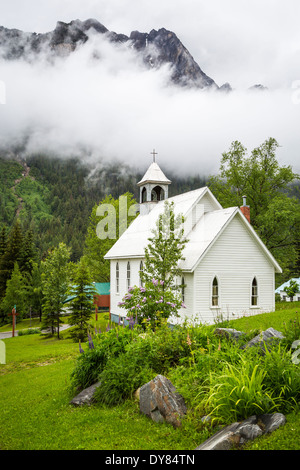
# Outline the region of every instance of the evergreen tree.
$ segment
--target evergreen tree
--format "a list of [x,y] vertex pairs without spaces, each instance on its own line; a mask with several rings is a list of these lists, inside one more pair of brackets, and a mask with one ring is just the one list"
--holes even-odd
[[6,250],[7,244],[7,231],[6,226],[3,226],[3,227],[0,234],[0,259],[4,254]]
[[33,264],[36,259],[36,252],[33,240],[33,234],[31,230],[29,229],[25,234],[23,238],[22,251],[21,249],[20,258],[20,268],[23,273],[27,273],[31,274],[33,268]]
[[38,313],[41,321],[42,319],[42,311],[43,295],[41,273],[41,267],[39,263],[33,262],[32,269],[31,273],[27,273],[25,280],[26,284],[26,289],[29,307],[31,308],[34,313]]
[[0,298],[5,296],[6,285],[12,274],[14,267],[15,262],[20,262],[21,253],[23,240],[23,236],[21,227],[19,219],[17,220],[9,235],[5,250],[0,260]]
[[74,297],[70,302],[70,307],[71,313],[69,319],[69,324],[73,326],[70,334],[74,341],[85,341],[87,338],[89,321],[93,312],[93,300],[96,293],[95,289],[93,287],[91,275],[88,267],[85,261],[82,259],[78,265],[73,280],[74,284],[70,291],[70,295]]
[[51,328],[51,332],[53,335],[55,327],[57,330],[57,335],[59,339],[59,328],[62,322],[61,316],[63,311],[64,303],[66,299],[69,285],[69,268],[70,250],[64,243],[60,243],[58,247],[51,251],[46,259],[42,264],[42,285],[44,297],[43,304],[42,328]]
[[16,262],[10,279],[7,282],[6,294],[2,302],[2,306],[1,310],[5,313],[5,317],[6,316],[11,313],[13,307],[16,305],[18,316],[18,320],[22,319],[26,314],[28,309],[28,305],[26,301],[26,292],[24,279],[20,270],[17,262]]

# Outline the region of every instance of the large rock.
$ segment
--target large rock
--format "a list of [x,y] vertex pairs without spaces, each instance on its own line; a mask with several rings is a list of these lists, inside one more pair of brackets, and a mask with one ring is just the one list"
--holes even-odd
[[96,383],[80,392],[77,396],[72,399],[70,403],[71,404],[76,406],[89,405],[93,402],[95,390],[99,387],[101,383],[99,382]]
[[245,333],[232,328],[217,328],[214,330],[214,334],[218,336],[222,336],[228,338],[226,339],[231,339],[235,341],[237,341],[242,337],[246,334]]
[[255,415],[241,422],[237,422],[227,426],[212,436],[194,450],[229,450],[235,447],[238,447],[244,444],[248,441],[265,434],[272,432],[280,426],[285,424],[286,420],[284,415],[280,413],[273,414],[266,414],[258,416]]
[[175,427],[179,427],[181,424],[180,418],[186,414],[187,409],[183,398],[176,390],[172,383],[165,377],[161,375],[157,375],[154,379],[142,386],[139,393],[140,405],[140,411],[151,418],[154,422],[166,422],[173,425]]
[[278,341],[284,339],[284,335],[280,332],[271,327],[256,336],[246,344],[243,347],[243,349],[258,345],[262,350],[263,351],[265,351],[265,348],[270,349],[275,342],[275,345]]

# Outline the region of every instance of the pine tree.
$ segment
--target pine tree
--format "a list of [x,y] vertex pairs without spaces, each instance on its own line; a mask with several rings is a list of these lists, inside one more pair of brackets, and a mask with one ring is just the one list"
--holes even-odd
[[93,299],[96,292],[93,286],[90,272],[86,262],[82,259],[78,265],[73,280],[74,284],[70,291],[70,293],[73,297],[70,304],[71,313],[69,319],[69,324],[74,326],[70,333],[75,342],[79,340],[84,341],[87,339],[89,321],[93,312]]
[[7,231],[6,226],[3,226],[3,227],[0,234],[0,259],[4,254],[6,250],[7,244]]
[[4,298],[6,287],[7,282],[10,278],[12,274],[14,267],[15,262],[20,262],[21,253],[23,240],[23,236],[21,226],[19,220],[17,220],[9,235],[7,242],[5,251],[0,260],[0,297]]
[[22,319],[25,315],[27,313],[28,307],[26,300],[26,292],[24,279],[20,270],[17,262],[16,262],[10,279],[7,282],[6,294],[2,302],[2,310],[6,315],[10,314],[15,304],[17,308],[18,320]]
[[20,255],[20,263],[19,261],[21,271],[27,273],[31,274],[33,268],[33,264],[36,259],[36,252],[33,240],[33,234],[31,230],[29,229],[25,234],[23,238],[22,249]]

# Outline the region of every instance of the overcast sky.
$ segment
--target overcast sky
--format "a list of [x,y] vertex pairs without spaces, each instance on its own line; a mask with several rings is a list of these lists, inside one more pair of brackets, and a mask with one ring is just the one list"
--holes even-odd
[[[32,151],[42,143],[58,151],[89,143],[93,149],[93,159],[100,155],[147,166],[150,152],[154,146],[159,153],[159,162],[174,166],[177,171],[212,172],[218,168],[222,152],[227,150],[233,140],[239,140],[250,150],[271,136],[276,138],[281,146],[278,155],[281,163],[293,165],[294,169],[300,172],[299,141],[300,94],[295,87],[300,86],[300,0],[163,0],[22,0],[0,0],[0,25],[39,33],[53,30],[58,20],[69,22],[73,19],[95,18],[110,30],[129,35],[134,30],[145,32],[164,27],[175,32],[205,73],[219,85],[229,81],[235,93],[221,98],[200,93],[169,90],[165,87],[165,70],[145,77],[130,51],[117,51],[105,43],[91,44],[52,71],[42,65],[30,67],[23,64],[1,65],[0,80],[6,83],[7,104],[0,106],[1,140],[4,135],[13,137],[31,125],[36,129],[30,143]],[[252,95],[246,90],[258,82],[268,87],[268,93]],[[92,47],[101,51],[102,65],[90,65]]]

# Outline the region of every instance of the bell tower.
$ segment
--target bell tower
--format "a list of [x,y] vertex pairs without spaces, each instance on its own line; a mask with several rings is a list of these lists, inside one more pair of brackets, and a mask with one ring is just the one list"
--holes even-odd
[[155,157],[157,154],[154,149],[151,153],[153,156],[153,161],[146,172],[141,181],[137,183],[140,189],[140,214],[144,215],[149,213],[157,202],[164,200],[168,198],[168,186],[171,182],[164,174],[157,163]]

